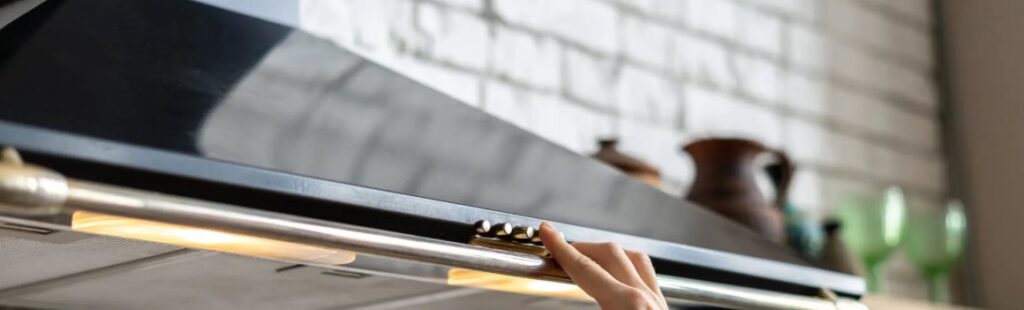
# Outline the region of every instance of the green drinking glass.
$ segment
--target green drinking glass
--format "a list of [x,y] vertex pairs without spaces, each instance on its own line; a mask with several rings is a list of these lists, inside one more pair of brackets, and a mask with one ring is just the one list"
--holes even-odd
[[906,203],[902,190],[897,187],[891,187],[880,192],[861,194],[850,194],[843,196],[839,203],[837,214],[842,224],[842,235],[849,249],[863,264],[866,275],[869,292],[877,293],[883,291],[882,282],[884,275],[884,263],[889,256],[900,243],[903,227],[905,221]]
[[967,232],[967,223],[963,204],[958,200],[951,200],[944,206],[937,206],[913,202],[910,206],[902,245],[910,260],[926,278],[929,288],[929,297],[933,302],[942,303],[950,303],[949,280],[949,273],[961,256],[963,251]]

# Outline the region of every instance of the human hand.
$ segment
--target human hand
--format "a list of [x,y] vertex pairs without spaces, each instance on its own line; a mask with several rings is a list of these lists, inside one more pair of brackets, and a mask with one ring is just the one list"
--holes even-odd
[[569,245],[550,223],[544,222],[540,228],[541,241],[554,258],[576,284],[596,301],[603,310],[668,309],[667,304],[657,283],[656,274],[649,258],[646,254],[623,249],[614,243],[590,243],[576,242]]

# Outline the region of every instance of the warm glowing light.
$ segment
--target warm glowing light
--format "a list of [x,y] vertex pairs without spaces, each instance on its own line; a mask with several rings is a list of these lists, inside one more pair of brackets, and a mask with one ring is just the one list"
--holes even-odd
[[156,242],[200,249],[234,253],[271,259],[328,265],[337,265],[350,263],[355,260],[355,253],[353,252],[293,243],[187,226],[81,211],[76,211],[72,216],[71,229],[84,232]]
[[549,281],[510,276],[486,272],[459,268],[451,268],[448,274],[448,284],[462,286],[481,288],[506,292],[564,298],[582,299],[591,300],[589,296],[575,285],[571,284]]
[[529,280],[526,286],[529,290],[535,291],[550,292],[569,292],[575,290],[580,290],[576,285],[571,284],[539,280],[527,279],[525,280]]

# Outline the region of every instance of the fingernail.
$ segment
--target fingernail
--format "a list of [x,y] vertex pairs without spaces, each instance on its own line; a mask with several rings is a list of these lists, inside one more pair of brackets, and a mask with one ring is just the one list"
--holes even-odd
[[540,226],[540,228],[542,231],[546,229],[548,229],[554,231],[555,231],[554,227],[547,221],[543,221]]

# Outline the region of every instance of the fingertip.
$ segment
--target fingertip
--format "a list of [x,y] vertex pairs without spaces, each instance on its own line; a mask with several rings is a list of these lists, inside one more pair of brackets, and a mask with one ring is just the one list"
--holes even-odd
[[555,241],[560,235],[553,225],[546,221],[541,223],[539,231],[542,241]]
[[547,234],[555,230],[553,226],[547,221],[543,221],[540,225],[539,228],[539,232],[542,234]]
[[540,227],[543,231],[543,229],[554,229],[550,222],[546,221],[542,221],[541,225],[540,223]]

